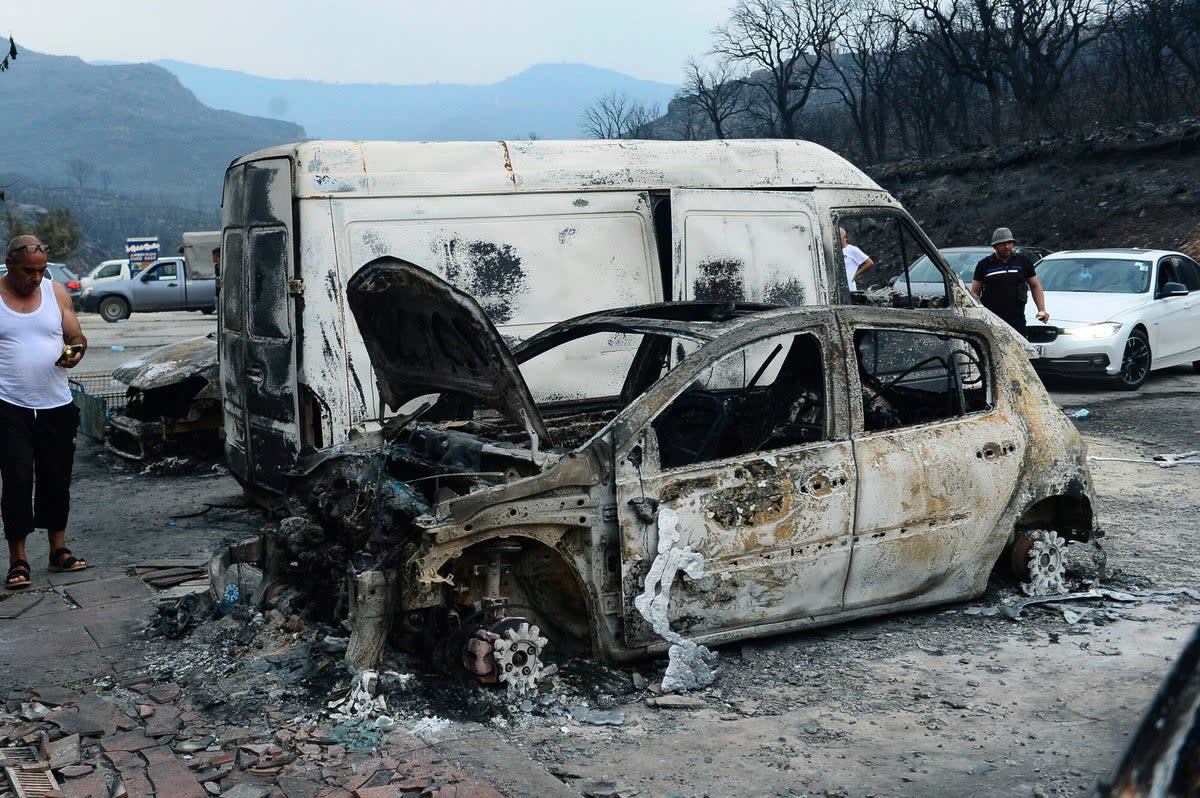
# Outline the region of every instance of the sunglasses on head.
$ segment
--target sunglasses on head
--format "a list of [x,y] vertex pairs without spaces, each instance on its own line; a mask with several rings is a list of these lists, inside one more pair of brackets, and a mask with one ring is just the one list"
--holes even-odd
[[14,247],[9,249],[7,253],[10,256],[21,252],[34,253],[38,252],[49,253],[50,247],[43,243],[38,243],[34,244],[28,244]]

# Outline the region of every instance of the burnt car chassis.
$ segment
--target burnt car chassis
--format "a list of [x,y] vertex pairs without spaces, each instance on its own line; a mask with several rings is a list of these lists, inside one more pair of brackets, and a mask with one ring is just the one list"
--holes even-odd
[[[383,642],[465,667],[481,681],[526,691],[546,673],[544,646],[618,663],[669,650],[667,690],[704,684],[710,645],[971,598],[983,593],[992,568],[1006,553],[1027,570],[1029,591],[1060,589],[1063,539],[1088,540],[1095,529],[1084,445],[1000,327],[947,312],[853,307],[772,309],[727,303],[675,303],[591,314],[556,325],[509,351],[475,300],[412,264],[381,257],[350,280],[348,295],[388,407],[401,411],[382,431],[324,451],[304,464],[287,491],[289,517],[273,534],[270,576],[319,587],[331,613],[345,605],[328,587],[329,575],[346,573],[353,584],[351,649],[377,658]],[[582,346],[585,376],[615,352],[625,370],[609,391],[560,392],[558,401],[534,402],[521,370],[551,358],[543,374],[579,375],[557,352]]]
[[218,380],[218,348],[214,333],[159,347],[144,356],[125,363],[113,372],[112,379],[128,386],[126,406],[123,411],[110,413],[104,447],[126,460],[143,461],[179,451],[204,457],[214,457],[220,453],[220,400]]

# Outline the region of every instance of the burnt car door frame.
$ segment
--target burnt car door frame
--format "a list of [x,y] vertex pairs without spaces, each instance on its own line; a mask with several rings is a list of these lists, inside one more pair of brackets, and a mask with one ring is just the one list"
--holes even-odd
[[[990,484],[1016,485],[1026,456],[1026,431],[1019,411],[1001,391],[1007,390],[996,378],[994,340],[986,323],[936,310],[938,322],[873,317],[877,314],[844,315],[844,332],[850,365],[850,380],[851,402],[859,491],[855,516],[854,549],[845,592],[846,612],[895,603],[930,604],[970,594],[982,571],[991,570],[1008,537],[995,532],[1012,499],[1007,492],[993,493],[980,489]],[[857,335],[864,331],[950,337],[974,342],[978,362],[972,366],[986,379],[986,407],[923,421],[907,421],[887,428],[867,422],[867,402],[858,365]],[[928,315],[930,311],[900,312]]]
[[[799,626],[814,615],[836,613],[841,609],[843,588],[850,564],[856,476],[848,423],[846,359],[832,310],[814,310],[799,323],[794,318],[753,324],[743,331],[722,336],[688,358],[631,406],[626,424],[617,425],[614,450],[616,506],[621,538],[622,599],[625,643],[632,647],[653,646],[660,641],[634,608],[633,599],[645,589],[645,578],[657,553],[659,516],[664,508],[679,514],[679,548],[690,548],[704,557],[705,575],[702,580],[682,580],[672,589],[669,613],[673,629],[698,640],[713,643]],[[824,431],[822,439],[663,469],[661,440],[653,425],[697,379],[722,360],[775,337],[812,335],[823,359]]]

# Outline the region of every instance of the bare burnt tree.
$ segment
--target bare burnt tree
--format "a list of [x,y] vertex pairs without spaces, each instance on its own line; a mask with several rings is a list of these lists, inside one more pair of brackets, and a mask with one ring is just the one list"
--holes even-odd
[[668,115],[670,125],[664,137],[675,140],[694,141],[714,138],[710,122],[699,109],[682,98],[677,98],[671,105]]
[[624,93],[614,92],[603,96],[592,105],[587,108],[581,121],[581,128],[587,136],[598,139],[653,138],[652,124],[659,115],[657,106],[644,104],[631,98]]
[[1108,20],[1103,0],[1006,0],[999,4],[1001,11],[996,20],[1001,27],[994,38],[1001,43],[999,67],[1009,86],[1021,117],[1021,133],[1029,133],[1037,121],[1054,122],[1057,116],[1050,113],[1070,68],[1083,49],[1107,28]]
[[68,161],[67,168],[68,173],[77,183],[81,190],[87,182],[92,177],[96,170],[95,164],[83,158],[73,158]]
[[728,136],[727,124],[745,111],[743,84],[736,74],[733,61],[722,59],[713,64],[703,65],[695,59],[689,59],[685,66],[684,82],[678,98],[701,113],[711,125],[713,136],[718,139],[724,139]]
[[654,139],[659,137],[656,132],[654,124],[661,115],[659,107],[655,104],[650,104],[633,101],[627,116],[627,130],[620,138]]
[[952,72],[980,84],[988,93],[993,124],[993,141],[1000,141],[1012,128],[1002,123],[1004,101],[1010,97],[1016,106],[1017,127],[1023,135],[1044,119],[1081,50],[1105,29],[1107,22],[1103,0],[906,0],[909,9],[920,14],[926,24],[913,27],[912,32],[925,37]]
[[896,75],[906,40],[907,24],[900,9],[886,10],[861,0],[846,26],[845,51],[830,61],[831,70],[839,77],[830,86],[840,97],[856,130],[864,158],[869,161],[881,159],[886,153],[891,102]]
[[906,8],[920,17],[920,21],[910,27],[910,33],[924,39],[926,46],[923,51],[950,74],[960,76],[977,84],[985,91],[988,98],[993,141],[999,141],[1004,127],[1001,122],[1006,89],[998,64],[1000,43],[996,41],[995,0],[907,0]]
[[738,0],[728,25],[715,31],[714,53],[756,71],[746,83],[758,94],[761,104],[756,106],[759,118],[777,137],[796,138],[797,119],[818,84],[822,66],[830,57],[848,14],[847,0]]
[[18,50],[13,39],[9,36],[9,46],[7,51],[0,61],[0,72],[8,70],[13,62],[18,58]]

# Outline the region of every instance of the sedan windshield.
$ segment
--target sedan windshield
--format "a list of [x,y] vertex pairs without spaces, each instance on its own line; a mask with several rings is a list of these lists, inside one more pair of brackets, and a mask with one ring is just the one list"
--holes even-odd
[[1038,269],[1038,276],[1044,290],[1067,292],[1091,292],[1121,294],[1140,294],[1149,290],[1151,273],[1150,261],[1119,259],[1087,258],[1059,258],[1040,262]]
[[[943,250],[939,252],[961,279],[968,281],[972,279],[975,267],[980,260],[990,254],[990,250],[981,248],[962,251],[951,251]],[[922,256],[909,268],[909,279],[913,282],[942,282],[942,276],[928,256]]]

